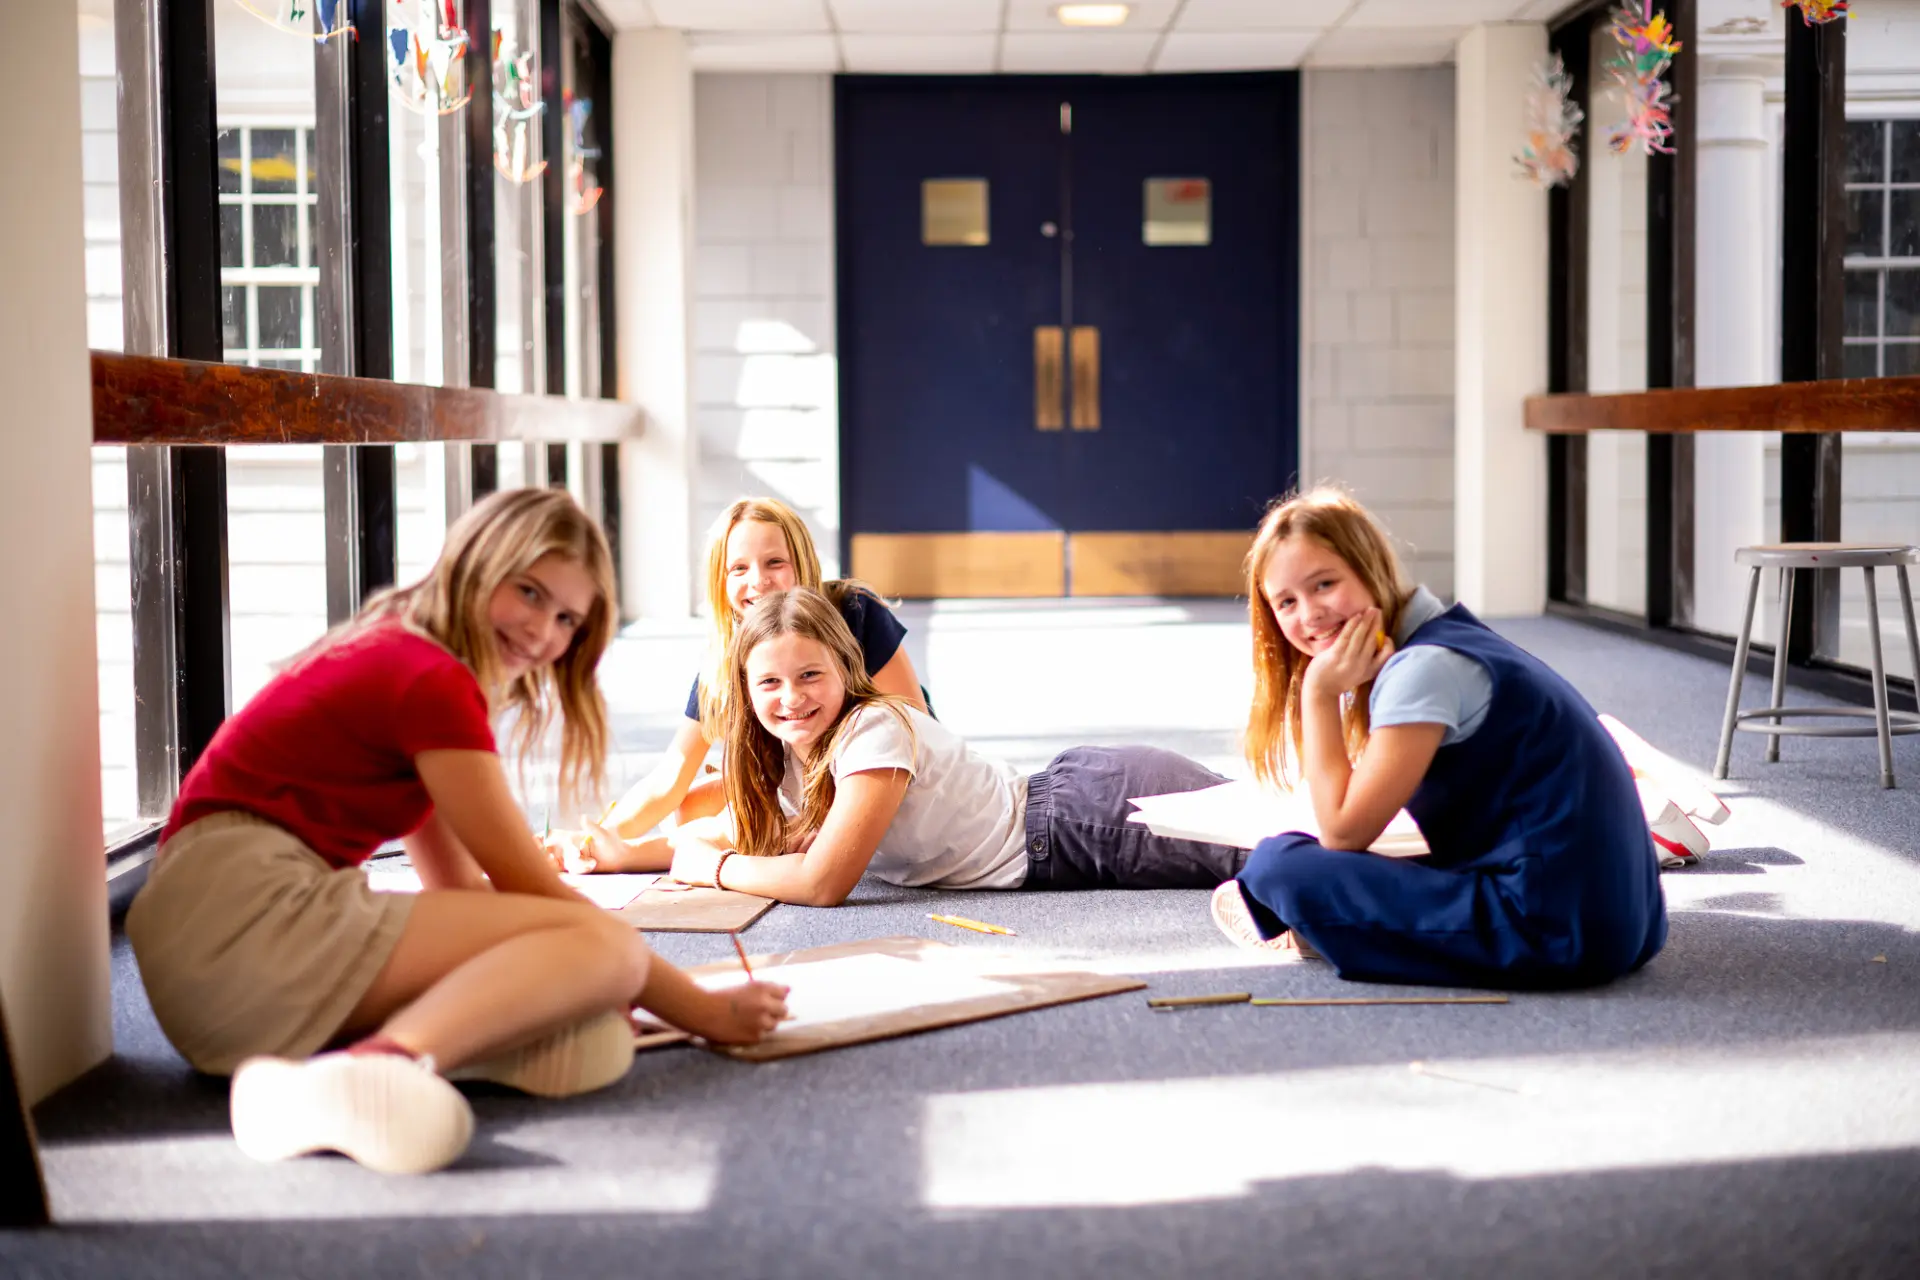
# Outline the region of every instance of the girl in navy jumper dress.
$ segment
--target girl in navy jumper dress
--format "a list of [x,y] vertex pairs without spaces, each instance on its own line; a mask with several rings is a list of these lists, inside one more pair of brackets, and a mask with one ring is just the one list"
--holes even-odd
[[[1666,941],[1666,918],[1655,856],[1630,770],[1588,703],[1567,681],[1457,605],[1446,609],[1429,593],[1406,585],[1387,537],[1365,509],[1345,494],[1323,488],[1282,501],[1267,513],[1248,557],[1257,687],[1246,740],[1250,763],[1263,782],[1284,785],[1289,745],[1312,801],[1321,835],[1279,834],[1257,845],[1239,876],[1216,890],[1213,915],[1224,931],[1244,945],[1318,953],[1350,980],[1521,988],[1565,987],[1606,982],[1644,965]],[[1432,853],[1402,860],[1366,852],[1403,806],[1416,819]]]

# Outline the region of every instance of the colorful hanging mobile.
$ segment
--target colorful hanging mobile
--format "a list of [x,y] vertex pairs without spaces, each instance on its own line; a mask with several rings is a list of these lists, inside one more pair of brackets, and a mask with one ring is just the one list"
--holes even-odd
[[534,50],[517,51],[512,38],[500,30],[493,31],[492,71],[494,111],[494,165],[500,174],[516,184],[526,184],[536,178],[548,167],[545,160],[533,161],[534,123],[546,106],[539,96]]
[[1611,31],[1620,47],[1608,64],[1609,74],[1621,88],[1626,101],[1627,119],[1608,134],[1608,146],[1620,154],[1637,144],[1647,153],[1673,154],[1669,143],[1672,133],[1669,87],[1662,76],[1680,47],[1664,14],[1654,12],[1653,0],[1623,0],[1613,17]]
[[1544,190],[1570,182],[1578,171],[1579,159],[1573,143],[1585,112],[1569,98],[1574,83],[1557,52],[1536,66],[1526,102],[1527,139],[1523,150],[1513,158],[1524,176]]
[[573,190],[572,213],[581,216],[593,209],[605,191],[599,186],[588,187],[586,161],[600,158],[602,151],[587,144],[586,123],[592,109],[591,99],[575,99],[570,93],[564,96],[572,141],[569,173]]
[[358,35],[344,13],[345,5],[339,0],[234,0],[238,7],[280,30],[322,42],[341,34]]
[[1782,0],[1782,8],[1800,7],[1805,25],[1822,25],[1849,16],[1849,0]]
[[454,0],[394,0],[387,33],[389,83],[395,98],[404,106],[424,114],[449,114],[465,106],[472,94],[465,90],[464,56],[470,43],[467,33],[458,24]]

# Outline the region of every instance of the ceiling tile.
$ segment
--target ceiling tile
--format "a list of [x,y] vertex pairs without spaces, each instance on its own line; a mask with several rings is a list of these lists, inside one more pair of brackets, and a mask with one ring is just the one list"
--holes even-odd
[[1527,7],[1531,0],[1361,0],[1360,4],[1346,19],[1342,29],[1367,28],[1436,28],[1446,26],[1508,21]]
[[690,38],[689,60],[694,70],[706,72],[744,71],[749,72],[832,72],[839,69],[839,55],[834,37],[830,35],[752,35],[732,33],[694,33]]
[[993,72],[998,38],[993,32],[928,36],[847,32],[839,38],[848,73],[964,73],[983,74]]
[[831,32],[825,0],[650,0],[659,25],[701,31]]
[[1186,34],[1177,30],[1168,35],[1151,69],[1158,72],[1257,70],[1294,67],[1319,35],[1319,31],[1224,33],[1219,32]]
[[656,26],[649,0],[599,0],[599,8],[616,30],[642,29]]
[[1063,0],[1007,0],[1006,29],[1010,32],[1049,32],[1067,34],[1122,34],[1159,32],[1179,8],[1178,0],[1123,0],[1130,4],[1131,11],[1124,25],[1115,28],[1079,29],[1063,27],[1053,12]]
[[998,32],[1003,0],[901,0],[829,0],[838,30],[845,33]]
[[1000,71],[1021,73],[1072,72],[1127,74],[1141,73],[1158,37],[1152,32],[1134,33],[1121,31],[1083,32],[1009,33],[1002,38]]
[[1323,0],[1187,0],[1186,6],[1180,10],[1173,28],[1174,32],[1245,32],[1265,30],[1302,30],[1328,26],[1339,17],[1342,6]]
[[1357,29],[1348,27],[1326,33],[1310,53],[1306,65],[1316,67],[1379,67],[1405,65],[1434,65],[1453,61],[1455,44],[1467,28],[1387,28]]

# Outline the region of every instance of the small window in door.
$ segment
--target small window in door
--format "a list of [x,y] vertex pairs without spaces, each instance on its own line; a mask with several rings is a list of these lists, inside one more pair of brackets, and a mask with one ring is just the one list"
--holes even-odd
[[1164,177],[1145,180],[1143,242],[1150,246],[1205,246],[1211,241],[1211,209],[1210,182],[1207,178],[1185,177]]
[[983,246],[989,244],[988,183],[985,179],[968,178],[964,179],[936,179],[923,181],[922,224],[923,244],[930,245]]

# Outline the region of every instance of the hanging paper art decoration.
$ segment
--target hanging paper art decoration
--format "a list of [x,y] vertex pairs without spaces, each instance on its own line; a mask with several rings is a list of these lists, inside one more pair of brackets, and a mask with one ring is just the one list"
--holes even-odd
[[500,30],[493,31],[492,71],[494,112],[494,164],[499,173],[511,181],[522,185],[538,177],[548,167],[545,160],[532,161],[535,123],[546,105],[539,95],[534,50],[517,51],[512,38]]
[[1614,15],[1610,30],[1621,47],[1607,64],[1612,79],[1622,87],[1628,119],[1609,133],[1608,144],[1612,152],[1621,153],[1638,144],[1647,153],[1673,154],[1669,143],[1672,133],[1669,87],[1662,76],[1680,47],[1664,14],[1653,11],[1653,0],[1624,0]]
[[591,113],[593,103],[588,99],[576,99],[569,92],[564,97],[572,144],[569,174],[573,192],[572,212],[576,215],[583,215],[593,209],[603,194],[604,188],[597,186],[588,187],[586,161],[600,158],[602,151],[587,144],[586,123]]
[[1573,143],[1585,113],[1580,106],[1569,99],[1573,82],[1558,53],[1536,65],[1526,101],[1527,140],[1522,151],[1514,158],[1523,175],[1543,190],[1570,182],[1578,171],[1579,159]]
[[238,7],[280,30],[322,42],[341,34],[357,35],[353,26],[346,18],[344,0],[234,0]]
[[458,24],[454,0],[394,0],[387,33],[389,83],[395,98],[403,105],[422,114],[449,114],[462,108],[472,97],[464,88],[464,56],[470,42],[467,34]]
[[1848,16],[1850,7],[1849,0],[1782,0],[1782,8],[1800,7],[1804,24],[1811,26],[1826,24]]

